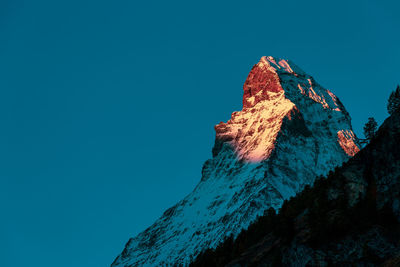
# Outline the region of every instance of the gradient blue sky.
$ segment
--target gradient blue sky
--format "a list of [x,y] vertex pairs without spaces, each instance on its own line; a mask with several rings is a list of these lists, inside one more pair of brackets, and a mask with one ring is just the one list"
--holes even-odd
[[189,193],[199,180],[202,163],[210,157],[214,138],[214,124],[228,120],[232,111],[241,109],[242,85],[252,66],[264,54],[291,59],[342,100],[352,117],[355,130],[359,135],[368,116],[375,116],[380,124],[386,116],[386,98],[400,80],[399,70],[400,54],[400,6],[397,1],[179,1],[36,1],[4,0],[0,2],[0,161],[0,257],[2,266],[27,267],[108,266],[122,249],[128,239],[146,228],[169,207]]

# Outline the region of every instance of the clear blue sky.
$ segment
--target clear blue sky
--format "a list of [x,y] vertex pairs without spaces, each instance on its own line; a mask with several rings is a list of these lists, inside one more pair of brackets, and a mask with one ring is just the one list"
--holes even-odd
[[243,1],[237,3],[229,1],[36,1],[4,0],[0,2],[0,167],[0,255],[2,267],[108,266],[122,249],[128,239],[146,228],[168,208],[191,191],[199,180],[203,162],[210,157],[214,138],[214,124],[228,119],[232,111],[241,109],[242,86],[251,68],[264,54],[291,59],[323,85],[338,95],[352,116],[356,132],[361,133],[362,125],[369,116],[375,116],[380,124],[386,116],[386,98],[400,80],[399,70],[400,54],[400,6],[397,1]]

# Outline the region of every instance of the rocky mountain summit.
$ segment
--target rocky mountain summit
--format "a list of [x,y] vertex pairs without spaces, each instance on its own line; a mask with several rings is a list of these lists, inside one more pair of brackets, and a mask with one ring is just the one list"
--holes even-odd
[[201,252],[208,248],[214,248],[228,236],[237,236],[242,229],[246,228],[269,208],[279,209],[284,201],[294,196],[308,185],[312,184],[318,175],[326,175],[328,171],[340,165],[358,152],[359,147],[351,126],[351,118],[338,98],[330,91],[322,87],[311,77],[290,61],[271,57],[264,57],[252,68],[243,87],[243,110],[233,113],[230,120],[215,126],[216,134],[215,144],[212,150],[213,157],[204,163],[200,182],[188,196],[167,211],[151,226],[137,236],[129,240],[121,254],[115,260],[111,266],[145,266],[186,265]]

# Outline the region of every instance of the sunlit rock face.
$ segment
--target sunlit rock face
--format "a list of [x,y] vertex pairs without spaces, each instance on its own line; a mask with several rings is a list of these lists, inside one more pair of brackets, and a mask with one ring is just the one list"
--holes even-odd
[[[243,110],[232,114],[232,118],[226,123],[221,123],[215,126],[217,139],[228,141],[234,149],[239,159],[251,162],[258,162],[268,159],[274,149],[277,135],[280,131],[284,118],[291,120],[290,114],[298,112],[308,117],[308,123],[313,126],[313,121],[324,123],[329,122],[329,130],[325,133],[337,135],[339,144],[349,156],[353,156],[360,150],[355,142],[355,137],[350,127],[345,127],[339,123],[338,127],[330,127],[336,123],[335,119],[349,119],[342,105],[333,93],[323,88],[295,65],[285,60],[276,61],[273,57],[263,57],[252,69],[244,85]],[[315,108],[323,110],[322,119],[319,113]]]
[[215,126],[216,134],[215,144],[212,151],[213,157],[204,163],[200,182],[188,196],[167,211],[150,227],[127,243],[123,252],[117,257],[112,266],[156,266],[180,264],[185,265],[195,256],[206,248],[217,246],[224,238],[230,235],[236,236],[241,230],[245,228],[267,209],[271,207],[278,209],[284,201],[299,192],[308,184],[312,184],[316,177],[325,174],[359,151],[356,139],[351,127],[350,117],[337,97],[330,91],[322,87],[309,75],[304,72],[290,61],[269,57],[262,57],[260,61],[253,67],[244,85],[243,110],[233,113],[230,120]]

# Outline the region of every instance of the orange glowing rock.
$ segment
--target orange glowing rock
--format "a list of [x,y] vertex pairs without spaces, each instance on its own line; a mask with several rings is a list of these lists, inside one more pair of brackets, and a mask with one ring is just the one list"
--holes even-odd
[[262,59],[258,64],[253,67],[244,85],[243,106],[243,110],[232,114],[231,119],[226,123],[222,122],[215,126],[216,134],[217,138],[224,140],[230,140],[231,145],[233,146],[239,158],[249,162],[259,162],[268,158],[273,150],[276,138],[281,128],[283,118],[286,117],[295,106],[290,100],[285,97],[284,91],[280,84],[278,74]]
[[355,144],[354,139],[355,141],[355,137],[353,132],[349,130],[342,130],[337,133],[338,137],[338,141],[340,145],[346,153],[348,155],[352,157],[353,156],[360,151],[359,147]]
[[[262,57],[260,61],[252,68],[243,86],[243,110],[232,113],[231,119],[226,122],[222,122],[215,126],[216,134],[216,138],[222,141],[227,142],[232,146],[239,160],[243,160],[249,162],[259,162],[268,159],[275,147],[276,138],[281,129],[284,118],[291,119],[291,112],[301,112],[290,99],[299,97],[308,98],[321,105],[323,109],[329,109],[336,112],[341,112],[341,105],[336,97],[331,91],[324,89],[317,84],[313,84],[314,81],[311,76],[307,76],[296,66],[291,67],[287,60],[279,60],[278,62],[272,57]],[[352,156],[360,150],[355,142],[356,139],[351,129],[346,129],[338,133],[340,145],[347,155]],[[282,87],[282,79],[281,75],[293,77],[289,83],[290,92]],[[289,92],[291,94],[291,98],[286,97]],[[294,80],[297,84],[290,84]],[[301,79],[299,73],[303,76]]]

